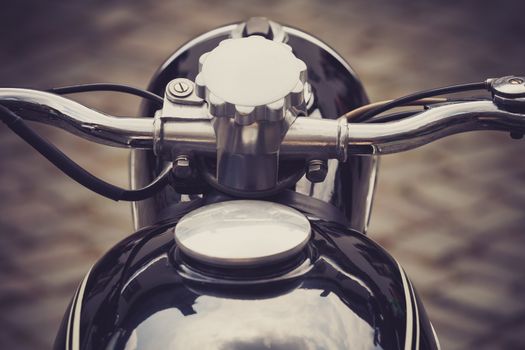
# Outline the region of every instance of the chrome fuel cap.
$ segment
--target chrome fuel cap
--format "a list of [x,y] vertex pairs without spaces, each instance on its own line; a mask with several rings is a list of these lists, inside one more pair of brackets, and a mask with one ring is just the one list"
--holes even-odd
[[237,200],[206,205],[184,216],[175,227],[175,239],[179,248],[183,253],[199,262],[224,267],[258,267],[274,263],[291,258],[297,254],[305,247],[311,236],[311,228],[308,219],[302,214],[296,210],[283,205],[264,201],[246,200]]

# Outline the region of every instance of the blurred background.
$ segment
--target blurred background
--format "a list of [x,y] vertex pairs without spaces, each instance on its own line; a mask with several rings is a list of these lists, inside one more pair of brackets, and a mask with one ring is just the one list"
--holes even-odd
[[[254,16],[264,16],[315,34],[342,54],[360,75],[372,101],[391,98],[422,89],[525,72],[523,1],[302,1],[196,1],[184,0],[112,1],[104,0],[50,2],[33,0],[5,3],[0,14],[0,87],[46,88],[77,83],[110,82],[146,87],[152,74],[168,55],[186,41],[212,28]],[[445,349],[525,349],[525,272],[525,182],[524,141],[513,141],[505,134],[482,132],[454,136],[400,155],[383,157],[369,234],[400,260],[420,293]],[[49,349],[64,311],[81,277],[104,252],[131,232],[130,206],[126,203],[115,203],[95,195],[67,178],[0,124],[0,344],[1,349]],[[64,132],[37,126],[58,147],[89,170],[115,184],[126,187],[128,151],[93,145]],[[139,99],[111,93],[92,93],[72,96],[80,102],[112,114],[133,115],[138,111]]]

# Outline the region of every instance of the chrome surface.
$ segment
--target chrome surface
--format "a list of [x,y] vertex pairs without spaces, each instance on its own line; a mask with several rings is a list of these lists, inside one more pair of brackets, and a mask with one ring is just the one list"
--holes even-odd
[[259,35],[264,37],[268,39],[273,39],[273,33],[271,25],[268,19],[263,17],[252,17],[247,20],[244,27],[243,32],[243,36]]
[[[269,147],[274,144],[274,152],[278,150],[281,158],[304,158],[317,157],[344,160],[345,156],[344,150],[348,143],[346,122],[342,120],[335,120],[300,117],[290,121],[291,125],[281,142],[280,140],[283,130],[272,130],[264,136],[268,138],[275,137],[275,142],[280,141],[280,148],[274,143],[253,145],[253,148],[265,146],[267,151],[273,151]],[[159,134],[159,138],[155,143],[156,154],[169,160],[175,150],[190,149],[197,153],[209,155],[213,155],[220,146],[217,143],[215,132],[221,133],[223,130],[214,131],[212,124],[209,120],[169,118],[162,123],[162,130]],[[246,134],[245,143],[257,141],[249,136],[251,129],[243,129],[238,127],[236,132]],[[227,135],[230,130],[226,130],[223,138],[224,142],[228,142]],[[268,125],[261,125],[262,133]],[[222,118],[232,124],[229,118]],[[219,134],[217,139],[221,139]]]
[[181,178],[187,178],[191,176],[192,170],[190,157],[186,155],[180,155],[174,160],[173,165],[173,173],[176,177]]
[[[510,112],[521,113],[525,113],[525,78],[517,76],[508,76],[495,79],[490,79],[490,88],[495,104],[502,109]],[[523,137],[522,135],[516,135],[517,139]]]
[[[138,185],[151,176],[149,167],[144,166],[145,151],[132,150],[130,153],[129,162],[129,186],[131,190],[142,188]],[[136,231],[145,223],[157,215],[157,204],[153,197],[142,201],[132,202],[131,205],[131,214],[133,227]]]
[[184,119],[182,118],[178,119],[162,118],[155,122],[158,127],[155,142],[155,154],[159,157],[171,161],[174,153],[189,152],[210,155],[214,155],[217,149],[215,132],[210,121],[190,118]]
[[364,218],[364,232],[367,233],[370,222],[374,198],[374,194],[377,183],[378,177],[379,161],[380,163],[379,157],[372,157],[373,161],[370,170],[371,168],[369,179],[368,177],[367,189],[366,194],[367,192],[366,200],[364,204],[365,213]]
[[491,80],[491,90],[494,94],[503,96],[511,98],[518,98],[525,97],[525,78],[514,76],[508,76],[500,78]]
[[230,118],[214,118],[212,122],[215,132],[217,144],[216,150],[217,158],[217,166],[216,177],[219,184],[240,191],[259,191],[272,189],[276,186],[278,181],[279,151],[283,138],[296,117],[289,111],[281,121],[257,121],[251,125],[240,125]]
[[[153,85],[163,77],[168,76],[172,79],[182,76],[180,74],[172,75],[166,74],[179,58],[184,57],[196,47],[203,45],[209,41],[220,40],[229,37],[232,31],[238,27],[238,24],[230,24],[212,30],[202,34],[190,40],[172,53],[162,64],[155,73],[150,84],[150,89],[153,89]],[[130,188],[135,189],[142,188],[154,179],[162,168],[159,164],[158,160],[154,152],[139,150],[132,150],[130,157]],[[134,230],[138,230],[143,227],[156,223],[158,219],[158,215],[168,206],[178,201],[172,198],[163,192],[154,197],[142,201],[132,202],[132,218]],[[144,104],[141,109],[145,111],[147,104]],[[192,77],[190,75],[186,74],[185,76]],[[142,115],[149,115],[147,112]]]
[[[334,120],[310,118],[297,118],[290,127],[280,146],[280,154],[282,158],[313,158],[317,156],[324,158],[344,160],[345,153],[357,155],[396,153],[418,147],[448,135],[477,130],[521,131],[525,129],[525,115],[502,111],[490,100],[446,104],[431,108],[414,116],[398,121],[386,123],[369,123],[347,124],[344,119]],[[212,153],[215,147],[213,131],[208,121],[200,121],[196,124],[171,121],[165,124],[163,147],[176,147],[180,144],[185,144],[189,147],[195,147],[204,153]],[[189,139],[185,137],[185,128],[199,130],[198,136]]]
[[278,181],[279,149],[281,142],[289,127],[297,115],[306,113],[305,95],[306,65],[293,54],[291,47],[280,42],[266,39],[261,36],[248,37],[223,40],[212,50],[201,55],[199,59],[199,73],[196,77],[197,95],[207,102],[217,140],[217,164],[216,177],[219,184],[237,191],[260,191],[274,188]]
[[96,111],[76,102],[60,96],[46,92],[27,89],[10,89],[2,88],[0,92],[0,101],[8,107],[17,112],[23,119],[51,125],[98,143],[119,147],[139,149],[153,149],[153,119],[146,119],[113,117]]
[[[366,236],[333,223],[312,220],[313,239],[308,242],[309,249],[316,252],[311,259],[297,260],[292,264],[253,269],[207,268],[177,254],[173,260],[173,251],[177,249],[171,227],[177,223],[173,220],[144,229],[131,239],[120,242],[94,266],[86,285],[82,306],[83,311],[75,323],[83,336],[85,348],[120,350],[134,348],[169,349],[178,346],[183,349],[262,349],[319,349],[416,349],[418,333],[420,349],[435,349],[433,332],[423,307],[414,301],[416,296],[410,282],[396,261]],[[233,278],[233,274],[243,273],[243,278]],[[67,335],[65,328],[62,334],[65,340]],[[129,257],[130,249],[135,253]]]
[[[336,51],[317,38],[300,30],[270,21],[274,40],[284,42],[294,47],[294,51],[305,61],[313,62],[317,70],[322,73],[325,66],[337,67],[338,75],[332,77],[324,76],[321,90],[316,91],[314,87],[318,82],[306,85],[306,96],[308,111],[322,118],[335,118],[350,109],[355,108],[367,102],[366,95],[361,84],[352,68]],[[367,191],[371,188],[368,177],[372,166],[376,166],[377,162],[372,162],[373,156],[349,156],[347,163],[340,163],[335,160],[329,160],[329,177],[323,183],[307,184],[307,188],[301,192],[297,186],[299,192],[335,205],[349,218],[352,227],[363,232],[365,227],[363,204],[368,197],[373,197]],[[198,59],[201,54],[210,50],[222,40],[231,37],[242,37],[245,22],[220,27],[205,33],[191,40],[175,51],[160,67],[151,82],[150,89],[161,95],[169,80],[181,76],[194,79],[198,72]],[[155,223],[158,219],[158,215],[169,206],[179,200],[167,193],[163,192],[150,199],[132,203],[134,210],[134,227],[138,229]],[[132,188],[140,188],[152,181],[162,168],[153,152],[132,150]],[[152,106],[144,106],[145,115],[153,114]],[[341,178],[345,178],[345,183],[341,185]],[[344,96],[343,100],[337,95]]]
[[[214,349],[271,349],[280,350],[287,349],[294,350],[303,349],[307,350],[320,349],[368,349],[379,350],[383,348],[374,343],[374,328],[357,314],[351,314],[346,311],[348,307],[341,298],[334,293],[328,293],[322,288],[304,288],[272,298],[261,298],[257,300],[243,300],[239,298],[220,298],[208,295],[199,296],[194,306],[195,312],[185,316],[177,307],[166,308],[154,313],[143,321],[131,332],[125,342],[125,349],[135,349],[134,344],[144,344],[144,349],[182,349],[191,350]],[[321,298],[324,292],[328,295]]]
[[307,157],[308,158],[313,158],[318,156],[322,158],[337,159],[341,161],[345,161],[346,157],[345,151],[347,142],[344,138],[347,127],[345,121],[329,119],[305,118],[297,118],[293,125],[291,126],[282,143],[280,148],[282,157],[299,158]]
[[186,97],[192,93],[194,89],[194,83],[188,79],[182,78],[178,78],[169,83],[167,89],[167,96],[173,98],[181,98]]
[[[283,158],[312,158],[319,156],[324,159],[345,159],[345,153],[356,154],[385,154],[399,152],[415,148],[451,134],[476,130],[496,130],[518,132],[525,131],[525,115],[500,110],[492,101],[484,100],[444,104],[431,108],[412,117],[393,122],[347,124],[345,119],[333,120],[301,117],[297,118],[289,112],[277,128],[268,123],[260,124],[257,131],[238,125],[230,118],[210,118],[205,113],[203,100],[198,106],[194,100],[189,106],[168,103],[172,109],[164,110],[154,118],[129,118],[113,117],[93,110],[78,103],[54,94],[29,89],[0,89],[0,101],[21,115],[23,119],[52,125],[96,142],[113,146],[140,149],[152,149],[154,144],[158,155],[170,160],[179,151],[188,149],[196,153],[210,155],[222,147],[230,147],[233,140],[226,137],[237,133],[249,155],[256,156],[279,152]],[[258,134],[264,135],[265,140],[276,138],[268,143],[258,142]],[[224,119],[228,121],[228,125],[217,122]],[[171,115],[166,117],[161,114]]]
[[309,161],[307,165],[306,173],[305,175],[307,179],[313,183],[319,183],[324,181],[327,175],[328,171],[328,165],[326,160],[315,159]]
[[477,101],[446,104],[431,108],[414,116],[398,121],[379,124],[348,124],[348,152],[352,154],[386,154],[400,152],[413,149],[449,135],[464,132],[479,130],[525,131],[525,115],[512,113],[501,110],[490,100]]
[[186,118],[190,117],[200,119],[207,115],[205,109],[193,108],[180,108],[186,106],[205,107],[205,101],[197,95],[195,85],[193,81],[185,78],[175,78],[166,87],[164,95],[165,97],[163,105],[162,114],[163,117],[177,118],[181,117]]
[[[204,100],[197,95],[194,82],[188,79],[182,78],[178,78],[171,81],[165,89],[163,106],[161,110],[156,113],[154,123],[155,127],[154,138],[154,153],[158,156],[162,156],[166,161],[171,161],[180,155],[190,155],[194,153],[213,153],[215,148],[215,143],[213,129],[209,121],[210,117],[207,112],[207,106]],[[170,148],[166,149],[165,144],[165,134],[171,135],[174,143]],[[183,90],[186,87],[184,92],[179,94],[174,89]]]
[[208,205],[200,208],[184,216],[175,227],[175,239],[182,252],[198,261],[209,264],[223,266],[247,267],[262,266],[291,258],[305,247],[311,236],[311,228],[308,219],[301,213],[286,206],[270,202],[247,200],[237,200]]
[[195,80],[199,96],[208,102],[210,113],[215,117],[234,117],[238,124],[247,125],[259,120],[277,121],[282,119],[287,111],[291,108],[301,108],[304,102],[304,85],[306,81],[306,66],[304,62],[295,57],[290,46],[258,36],[251,36],[246,38],[230,39],[224,40],[213,50],[202,55],[199,60],[199,73]]

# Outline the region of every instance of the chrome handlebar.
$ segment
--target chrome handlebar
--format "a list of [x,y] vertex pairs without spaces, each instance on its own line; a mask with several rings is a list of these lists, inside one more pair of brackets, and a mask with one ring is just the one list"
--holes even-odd
[[473,101],[450,103],[434,106],[416,115],[398,121],[379,124],[368,124],[364,123],[354,124],[349,124],[348,149],[349,154],[384,154],[395,153],[413,149],[449,135],[476,130],[495,130],[513,132],[520,134],[525,132],[525,115],[508,112],[500,109],[490,100]]
[[112,146],[139,149],[153,149],[153,126],[151,118],[123,118],[110,116],[94,110],[74,101],[54,94],[36,90],[9,88],[2,88],[0,92],[0,103],[10,109],[24,119],[58,127],[84,138],[95,142]]
[[[399,152],[415,148],[448,135],[475,130],[497,130],[525,134],[525,115],[506,111],[500,108],[491,100],[481,100],[444,104],[432,107],[414,116],[397,121],[379,124],[347,123],[345,118],[336,120],[309,118],[297,118],[290,127],[282,142],[279,151],[281,158],[309,158],[316,157],[337,159],[345,161],[347,154],[385,154]],[[66,98],[45,92],[25,89],[0,89],[0,103],[14,111],[24,119],[58,127],[94,142],[119,147],[139,149],[153,149],[158,156],[168,159],[173,156],[175,150],[188,150],[198,154],[216,154],[216,136],[209,117],[197,118],[129,118],[110,116],[94,110]]]

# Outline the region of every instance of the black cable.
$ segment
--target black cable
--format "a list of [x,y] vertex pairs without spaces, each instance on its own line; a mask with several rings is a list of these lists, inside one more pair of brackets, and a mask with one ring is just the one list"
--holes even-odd
[[362,122],[368,120],[373,117],[390,109],[401,106],[407,103],[424,98],[436,96],[467,91],[489,89],[490,84],[489,80],[484,82],[470,83],[450,86],[428,90],[419,92],[399,98],[376,108],[370,110],[352,120],[352,122]]
[[365,122],[366,123],[383,123],[400,120],[414,115],[419,113],[423,111],[420,111],[411,110],[409,111],[402,111],[373,117]]
[[201,157],[197,157],[197,165],[201,175],[209,185],[220,192],[237,197],[246,198],[260,198],[272,196],[277,194],[284,190],[293,186],[304,176],[304,171],[294,172],[278,182],[276,186],[268,190],[250,191],[244,191],[231,188],[219,183],[215,176],[209,172],[205,159]]
[[145,199],[150,197],[165,187],[169,182],[171,176],[172,168],[171,162],[170,165],[163,170],[151,183],[144,187],[139,189],[133,190],[124,190],[120,199],[116,200],[131,201],[137,201]]
[[142,200],[150,197],[168,184],[170,173],[170,168],[165,169],[154,181],[147,186],[143,188],[135,190],[127,190],[108,183],[103,180],[96,177],[84,169],[68,157],[53,145],[39,135],[34,131],[24,122],[22,118],[4,106],[0,105],[0,118],[9,128],[41,154],[59,169],[71,178],[87,188],[103,196],[114,200],[135,201]]
[[[364,123],[383,123],[395,121],[407,118],[423,112],[425,110],[417,110],[411,109],[413,110],[407,110],[386,114],[378,115],[371,118],[365,121]],[[434,106],[440,104],[454,103],[476,101],[487,101],[487,98],[477,98],[467,97],[469,98],[450,99],[445,102],[435,103],[430,106]]]
[[163,103],[163,98],[149,91],[125,85],[118,84],[100,83],[95,83],[93,84],[87,84],[70,86],[54,88],[46,90],[48,92],[54,93],[59,95],[85,92],[100,91],[112,91],[126,93],[135,95],[149,100],[156,103],[161,107]]

